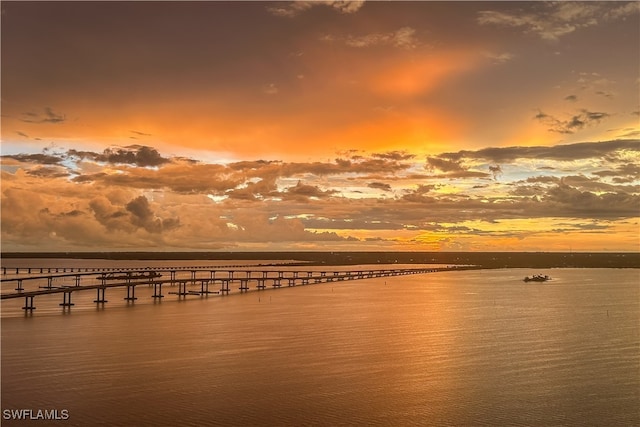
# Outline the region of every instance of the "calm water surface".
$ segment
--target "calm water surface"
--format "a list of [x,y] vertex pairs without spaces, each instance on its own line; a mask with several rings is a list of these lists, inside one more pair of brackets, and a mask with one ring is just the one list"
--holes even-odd
[[[68,426],[192,426],[209,425],[240,426],[301,425],[320,426],[353,425],[405,426],[559,425],[640,426],[640,275],[638,270],[560,269],[543,271],[555,279],[549,283],[524,285],[521,278],[539,271],[513,269],[438,273],[302,286],[225,296],[189,297],[181,302],[172,294],[153,304],[150,288],[138,287],[138,301],[127,305],[122,299],[124,290],[107,290],[108,303],[101,309],[93,305],[94,291],[74,295],[75,306],[63,314],[57,296],[49,302],[36,298],[37,311],[30,317],[21,312],[22,299],[2,305],[2,409],[68,409],[69,419],[56,424]],[[46,421],[21,422],[2,420],[3,425],[48,425]]]

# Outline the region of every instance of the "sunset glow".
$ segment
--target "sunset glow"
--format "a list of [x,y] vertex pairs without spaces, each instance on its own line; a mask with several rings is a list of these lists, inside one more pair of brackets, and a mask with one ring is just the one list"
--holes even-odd
[[639,72],[640,8],[638,2],[315,2],[2,2],[2,251],[226,250],[640,251],[640,129]]

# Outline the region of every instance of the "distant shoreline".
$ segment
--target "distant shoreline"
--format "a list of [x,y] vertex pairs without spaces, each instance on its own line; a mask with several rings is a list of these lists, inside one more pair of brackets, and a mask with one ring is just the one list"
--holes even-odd
[[443,264],[476,265],[488,268],[640,268],[640,252],[599,253],[549,252],[337,252],[332,252],[6,252],[0,254],[1,259],[27,258],[31,259],[46,258],[120,260],[297,260],[308,264],[344,265],[367,264]]

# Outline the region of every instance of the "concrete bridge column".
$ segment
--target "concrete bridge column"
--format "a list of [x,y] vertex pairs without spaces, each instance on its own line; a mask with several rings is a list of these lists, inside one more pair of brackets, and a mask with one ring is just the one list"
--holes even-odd
[[60,304],[58,305],[65,307],[65,306],[69,306],[69,307],[74,305],[71,301],[71,296],[72,292],[70,291],[68,292],[63,292],[63,302]]
[[30,311],[36,309],[33,302],[34,298],[34,296],[26,296],[25,299],[25,306],[21,309]]
[[135,297],[135,285],[127,285],[127,296],[123,299],[129,301],[137,300],[137,297]]
[[180,296],[185,296],[188,294],[187,289],[187,282],[188,281],[184,280],[178,281],[178,283],[179,288],[177,294]]
[[229,285],[230,279],[221,279],[221,287],[220,291],[224,296],[225,292],[227,295],[230,291]]
[[92,301],[95,303],[104,303],[108,302],[105,298],[105,292],[106,288],[104,287],[100,287],[102,288],[97,288],[97,293],[96,300]]
[[152,298],[162,298],[165,296],[163,295],[162,294],[162,283],[153,283],[154,288],[154,292],[152,296]]

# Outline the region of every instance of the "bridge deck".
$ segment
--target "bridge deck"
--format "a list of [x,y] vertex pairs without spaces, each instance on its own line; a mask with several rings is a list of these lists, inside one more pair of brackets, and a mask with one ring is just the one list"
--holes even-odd
[[[26,298],[25,310],[34,310],[33,298],[41,295],[64,294],[63,306],[72,306],[70,293],[88,290],[98,290],[98,298],[93,302],[100,303],[106,302],[103,295],[107,288],[127,287],[127,300],[135,300],[134,292],[136,286],[154,286],[154,297],[163,297],[161,287],[165,284],[178,284],[178,292],[168,292],[179,296],[194,295],[201,295],[215,293],[229,293],[231,283],[240,284],[240,292],[249,290],[249,282],[257,283],[256,289],[265,289],[268,281],[275,288],[283,287],[282,282],[286,283],[284,287],[328,282],[357,280],[415,274],[421,274],[446,271],[475,269],[479,267],[465,267],[455,266],[443,268],[415,268],[343,271],[329,270],[316,271],[310,270],[210,270],[212,277],[196,277],[197,270],[185,270],[192,273],[190,278],[177,278],[174,273],[170,279],[159,279],[159,276],[144,278],[124,280],[110,283],[102,275],[100,283],[81,285],[77,279],[75,285],[52,286],[52,278],[72,276],[78,276],[78,274],[69,274],[61,276],[38,276],[30,279],[48,280],[48,286],[35,290],[16,289],[17,292],[0,294],[0,299]],[[209,286],[217,283],[221,285],[220,291],[209,291]],[[194,285],[201,284],[201,290],[187,290],[187,285]],[[214,277],[215,273],[225,272],[227,277]],[[162,269],[150,270],[156,273],[167,270]],[[243,277],[239,277],[234,273],[243,273]],[[123,271],[116,274],[125,274],[129,271]]]

